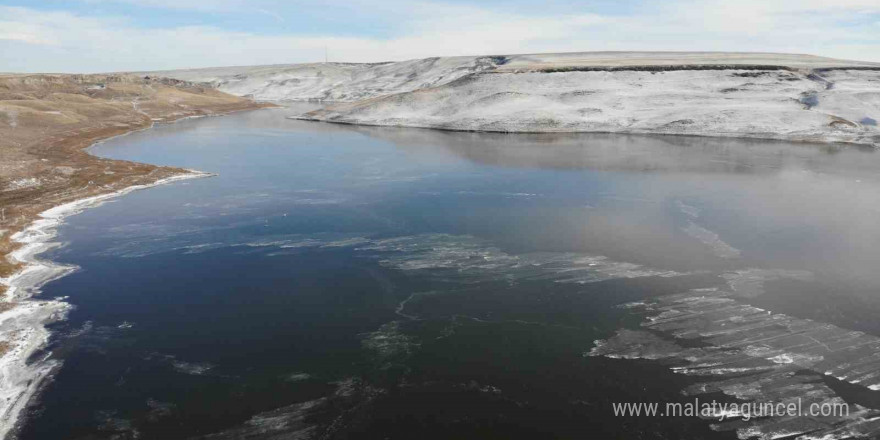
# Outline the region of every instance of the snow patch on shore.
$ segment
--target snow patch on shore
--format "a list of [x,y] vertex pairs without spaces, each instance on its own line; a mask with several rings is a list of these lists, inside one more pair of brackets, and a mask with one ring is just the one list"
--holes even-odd
[[30,188],[39,186],[41,183],[38,178],[22,178],[20,179],[14,180],[9,183],[4,190],[9,191]]

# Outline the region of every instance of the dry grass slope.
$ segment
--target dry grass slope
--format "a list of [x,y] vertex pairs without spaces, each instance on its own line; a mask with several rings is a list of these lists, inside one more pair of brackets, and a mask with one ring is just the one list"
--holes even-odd
[[[112,192],[131,185],[149,183],[184,171],[179,169],[97,158],[86,153],[84,149],[99,140],[149,127],[156,122],[172,121],[186,117],[218,114],[263,106],[198,84],[160,78],[146,78],[130,75],[0,75],[0,255],[7,255],[16,246],[9,238],[34,220],[39,213],[53,206],[89,196]],[[3,257],[0,261],[0,278],[10,276],[19,268],[15,263]],[[0,295],[7,288],[0,284]]]

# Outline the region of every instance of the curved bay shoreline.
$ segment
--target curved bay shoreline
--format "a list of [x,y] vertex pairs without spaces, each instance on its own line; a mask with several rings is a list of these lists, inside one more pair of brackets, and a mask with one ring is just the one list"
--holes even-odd
[[213,116],[272,106],[236,97],[196,84],[172,80],[121,75],[7,75],[0,78],[0,102],[0,140],[3,163],[0,170],[0,252],[5,256],[0,263],[0,408],[0,438],[13,438],[20,427],[23,413],[61,362],[51,359],[51,353],[41,353],[51,336],[45,325],[64,318],[71,307],[63,298],[37,298],[43,285],[76,271],[78,267],[59,264],[39,258],[39,254],[58,246],[53,240],[58,226],[69,216],[134,191],[187,179],[207,177],[213,174],[192,170],[98,158],[85,151],[91,146],[112,138],[151,128],[157,123],[170,123],[194,117]]
[[133,185],[112,193],[88,197],[51,208],[45,211],[29,227],[11,236],[12,240],[22,246],[7,256],[24,267],[11,276],[1,280],[7,289],[6,295],[9,300],[16,302],[16,306],[0,313],[0,331],[14,334],[8,350],[0,359],[0,374],[4,380],[0,384],[0,437],[13,431],[20,420],[19,415],[28,405],[60,362],[51,358],[51,352],[34,359],[49,341],[50,332],[44,326],[63,319],[72,306],[64,301],[66,297],[33,299],[45,284],[75,272],[79,267],[61,264],[40,258],[39,254],[56,247],[62,243],[51,241],[56,237],[57,229],[68,217],[134,191],[194,178],[210,177],[214,174],[192,170],[187,173],[174,175],[149,184]]

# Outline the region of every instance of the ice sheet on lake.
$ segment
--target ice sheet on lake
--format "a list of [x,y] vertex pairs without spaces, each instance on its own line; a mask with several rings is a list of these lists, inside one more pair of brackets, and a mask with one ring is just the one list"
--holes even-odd
[[701,209],[689,205],[681,201],[677,201],[676,204],[680,211],[688,217],[687,226],[680,229],[686,234],[698,240],[710,248],[715,255],[722,258],[737,258],[741,256],[740,250],[732,246],[723,240],[718,234],[699,225],[695,221],[701,217]]
[[435,234],[421,234],[417,235],[374,240],[357,248],[361,251],[371,251],[378,254],[381,264],[405,271],[428,270],[441,270],[445,275],[463,279],[471,278],[475,281],[483,281],[488,279],[513,281],[524,280],[543,280],[566,283],[587,283],[619,278],[654,277],[671,277],[684,275],[676,271],[655,269],[632,263],[615,261],[606,257],[572,252],[541,252],[514,254],[506,252],[480,239],[465,235]]
[[[840,404],[844,401],[820,379],[823,374],[873,390],[880,390],[880,338],[828,324],[767,311],[741,302],[739,293],[716,288],[694,290],[627,306],[647,313],[642,326],[647,330],[621,330],[611,338],[598,342],[588,355],[627,359],[665,359],[673,363],[672,370],[678,373],[706,379],[684,390],[688,394],[701,394],[719,391],[742,400],[757,403],[787,403],[801,401],[804,408],[812,404]],[[745,421],[738,419],[716,423],[712,426],[718,430],[735,430],[739,438],[822,438],[833,439],[880,435],[880,411],[852,404],[848,415],[821,417],[767,417]],[[760,277],[753,271],[752,282]],[[770,272],[769,277],[782,275]]]
[[729,287],[737,296],[749,298],[758,296],[764,293],[764,286],[765,282],[785,279],[804,281],[810,281],[814,279],[814,275],[808,271],[796,270],[764,269],[750,268],[730,272],[720,275],[726,280]]
[[511,281],[531,279],[565,283],[589,283],[618,278],[654,277],[671,277],[684,275],[675,271],[651,268],[633,263],[616,261],[604,256],[573,252],[548,252],[510,253],[474,236],[431,233],[389,238],[370,238],[368,234],[349,233],[300,234],[290,234],[259,237],[236,237],[224,242],[216,242],[216,230],[208,233],[184,233],[175,237],[165,237],[134,239],[102,251],[102,255],[118,257],[140,257],[162,252],[178,251],[187,254],[195,254],[221,248],[236,248],[265,251],[271,257],[309,249],[350,249],[359,257],[377,259],[381,265],[405,271],[436,271],[447,277],[454,277],[460,281],[506,280]]
[[241,424],[223,431],[203,436],[193,437],[192,440],[228,440],[251,439],[283,439],[288,440],[326,438],[344,428],[345,419],[341,416],[330,418],[330,422],[321,422],[329,416],[340,413],[353,412],[358,408],[368,405],[372,401],[385,394],[386,390],[372,386],[359,379],[349,378],[333,383],[337,388],[332,394],[312,400],[296,403],[257,414]]
[[403,333],[400,329],[400,322],[396,321],[392,321],[381,326],[377,331],[366,334],[362,340],[362,346],[373,354],[376,361],[380,362],[386,366],[390,366],[396,362],[400,362],[407,357],[421,345],[414,338]]
[[157,353],[151,353],[144,358],[144,360],[158,362],[167,365],[179,373],[198,376],[208,375],[216,366],[207,362],[194,362],[182,360],[173,355]]
[[[117,244],[97,252],[96,255],[120,258],[138,258],[168,252],[180,252],[187,255],[198,254],[224,248],[239,248],[244,250],[257,248],[276,249],[294,249],[346,247],[367,242],[368,239],[357,234],[337,234],[333,233],[306,235],[302,234],[285,234],[262,236],[237,236],[234,230],[229,231],[219,228],[192,229],[182,228],[180,229],[163,231],[159,234],[137,237],[128,237]],[[219,237],[223,241],[216,241]]]

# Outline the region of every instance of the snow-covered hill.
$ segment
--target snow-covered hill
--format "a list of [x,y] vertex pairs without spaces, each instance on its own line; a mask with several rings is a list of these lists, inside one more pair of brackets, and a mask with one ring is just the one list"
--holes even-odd
[[152,74],[209,83],[228,93],[264,101],[352,101],[408,91],[440,85],[470,74],[494,68],[499,57],[450,57],[446,58],[430,58],[390,63],[359,64],[355,63],[320,63],[285,65],[213,68],[158,72]]
[[581,53],[439,58],[372,64],[316,63],[312,64],[202,69],[153,73],[185,80],[209,82],[229,93],[269,101],[302,100],[336,101],[326,108],[300,116],[306,119],[343,123],[502,132],[610,132],[683,134],[852,143],[880,145],[880,64],[789,54],[630,52]]
[[732,70],[622,71],[495,73],[471,75],[442,86],[368,100],[335,105],[305,114],[306,119],[357,124],[409,126],[461,130],[515,132],[610,132],[683,134],[871,144],[880,144],[880,134],[876,122],[880,117],[880,71],[840,70],[807,73],[782,70]]

